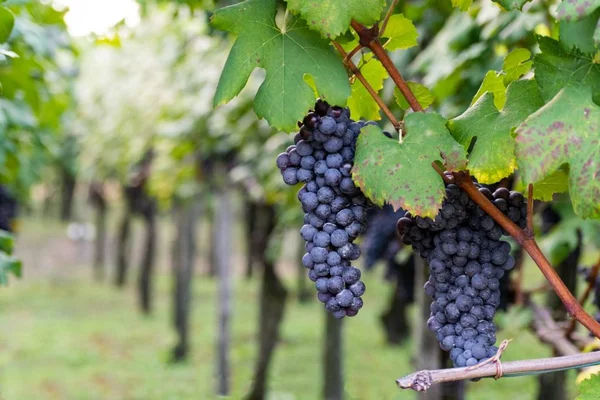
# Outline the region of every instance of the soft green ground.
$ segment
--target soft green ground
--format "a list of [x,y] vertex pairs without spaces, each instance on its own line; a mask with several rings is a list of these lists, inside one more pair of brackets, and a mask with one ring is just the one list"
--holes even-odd
[[[133,288],[120,292],[109,286],[91,283],[88,265],[53,266],[47,276],[42,275],[39,265],[32,265],[28,277],[0,290],[0,399],[5,400],[56,399],[128,399],[151,400],[214,398],[214,364],[216,325],[216,283],[198,274],[194,283],[192,360],[182,365],[172,365],[167,362],[169,350],[174,340],[170,325],[170,277],[166,271],[160,273],[157,283],[156,310],[152,317],[143,317],[137,311]],[[358,317],[345,321],[345,374],[347,399],[415,399],[413,393],[401,392],[395,387],[394,379],[410,372],[411,342],[400,348],[386,347],[377,317],[384,307],[391,286],[383,284],[378,276],[366,276],[367,291],[364,308]],[[321,347],[324,315],[321,307],[315,300],[306,305],[298,304],[292,294],[283,326],[282,341],[276,352],[270,376],[271,399],[291,400],[296,399],[316,400],[321,398]],[[235,281],[233,306],[231,363],[232,369],[232,399],[241,399],[249,388],[256,348],[257,312],[257,282],[248,283],[240,278]],[[468,399],[536,399],[536,379],[531,377],[488,380],[468,384]],[[551,353],[521,326],[499,333],[499,339],[514,338],[502,360],[547,356]],[[43,231],[28,234],[26,222],[21,239],[21,252],[29,259],[31,255],[46,252],[60,252],[59,240],[49,248],[42,245]],[[46,258],[36,257],[40,264]],[[65,235],[62,229],[56,236]],[[35,270],[41,276],[32,276]]]

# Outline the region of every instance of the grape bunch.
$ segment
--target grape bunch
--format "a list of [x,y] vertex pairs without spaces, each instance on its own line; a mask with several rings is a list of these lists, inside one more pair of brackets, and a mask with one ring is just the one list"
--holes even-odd
[[[449,352],[455,367],[472,366],[492,356],[497,352],[496,341],[496,328],[493,319],[500,302],[500,281],[515,264],[515,260],[510,254],[511,247],[508,242],[500,240],[505,231],[453,183],[446,186],[446,198],[438,215],[433,219],[412,216],[408,213],[398,221],[397,226],[405,244],[410,244],[429,264],[430,276],[424,287],[425,291],[434,300],[430,307],[431,314],[427,322],[428,328],[435,333],[442,349]],[[494,203],[496,207],[522,228],[526,225],[527,207],[522,193],[501,188],[493,192],[483,186],[478,190]]]
[[320,99],[300,125],[300,131],[295,138],[295,145],[288,147],[287,151],[278,155],[276,162],[286,185],[304,184],[297,194],[305,214],[300,234],[305,241],[306,254],[302,258],[303,265],[309,270],[308,276],[315,283],[319,299],[337,319],[347,316],[356,316],[363,304],[362,296],[366,290],[359,270],[350,264],[360,256],[360,248],[352,242],[365,230],[368,200],[355,185],[351,177],[356,141],[365,122],[352,120],[348,109],[329,105]]
[[18,210],[17,202],[13,195],[9,192],[5,186],[0,185],[0,229],[7,231],[12,232],[12,227],[14,219],[16,219]]

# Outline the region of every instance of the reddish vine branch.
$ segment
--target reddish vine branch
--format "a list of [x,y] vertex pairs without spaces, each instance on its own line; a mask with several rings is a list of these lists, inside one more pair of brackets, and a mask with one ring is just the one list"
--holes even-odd
[[447,175],[444,172],[438,165],[436,162],[432,162],[432,166],[438,173],[442,178],[443,179],[445,184],[448,184],[453,183],[453,178]]
[[456,183],[468,194],[470,198],[488,214],[524,248],[538,266],[545,277],[564,305],[568,313],[581,323],[591,332],[600,339],[600,324],[586,312],[558,275],[550,263],[546,258],[540,249],[532,234],[521,229],[516,225],[489,201],[474,185],[468,172],[464,171],[454,173]]
[[369,48],[380,61],[400,91],[414,111],[423,111],[423,109],[398,70],[395,66],[379,40],[379,32],[378,25],[374,25],[372,28],[368,28],[361,24],[353,20],[351,24],[359,36],[361,45]]
[[394,126],[397,131],[400,131],[401,124],[395,117],[391,111],[366,79],[351,59],[346,53],[342,46],[338,42],[332,41],[333,44],[344,59],[347,65],[351,71],[362,84],[378,105]]
[[[590,274],[588,277],[588,285],[585,291],[578,302],[583,306],[586,302],[594,287],[597,279],[600,268],[600,259],[591,269]],[[573,332],[575,328],[577,320],[573,319],[570,324],[569,328],[566,332],[566,336],[569,337]]]

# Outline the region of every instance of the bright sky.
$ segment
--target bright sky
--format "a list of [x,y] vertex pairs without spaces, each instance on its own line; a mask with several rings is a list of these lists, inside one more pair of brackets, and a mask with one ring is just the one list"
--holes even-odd
[[74,36],[84,36],[91,33],[104,34],[114,25],[124,18],[129,26],[137,24],[139,20],[139,7],[135,0],[56,0],[53,2],[59,6],[65,6],[69,7],[69,11],[65,17],[69,32]]

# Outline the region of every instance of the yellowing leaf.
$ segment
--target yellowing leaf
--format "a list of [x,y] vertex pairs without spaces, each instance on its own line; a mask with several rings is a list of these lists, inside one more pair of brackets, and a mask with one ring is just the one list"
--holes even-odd
[[600,108],[591,99],[589,87],[565,87],[550,102],[526,119],[516,130],[516,156],[525,184],[539,182],[564,164],[569,164],[569,190],[575,212],[583,218],[600,218],[600,179]]
[[471,107],[461,115],[451,120],[448,125],[455,139],[467,149],[472,146],[472,140],[477,139],[469,155],[469,168],[473,175],[482,183],[494,183],[511,174],[516,169],[515,148],[515,141],[511,135],[511,130],[517,126],[527,117],[543,105],[541,97],[535,81],[523,81],[515,81],[507,88],[506,103],[504,108],[500,110],[495,107],[493,96],[490,92],[485,94]]
[[416,28],[411,20],[406,18],[401,14],[395,14],[390,17],[383,33],[381,37],[388,38],[384,45],[385,49],[392,51],[402,49],[407,49],[417,45],[417,40],[418,34]]
[[596,365],[591,367],[585,368],[578,374],[577,373],[576,384],[580,384],[585,380],[591,378],[593,375],[600,374],[600,365]]

